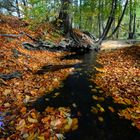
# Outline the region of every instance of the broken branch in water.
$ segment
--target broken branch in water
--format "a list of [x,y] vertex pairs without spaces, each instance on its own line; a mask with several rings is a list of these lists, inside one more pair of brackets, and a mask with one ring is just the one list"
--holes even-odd
[[0,78],[4,80],[9,80],[14,78],[18,78],[22,76],[23,75],[19,72],[18,71],[8,74],[0,74]]

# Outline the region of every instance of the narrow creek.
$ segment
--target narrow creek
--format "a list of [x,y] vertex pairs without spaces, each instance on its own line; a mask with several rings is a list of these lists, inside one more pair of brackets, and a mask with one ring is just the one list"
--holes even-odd
[[[122,119],[118,117],[117,113],[113,113],[108,109],[108,105],[112,107],[116,110],[125,108],[125,106],[123,105],[113,103],[112,99],[110,98],[106,98],[104,102],[100,102],[95,100],[93,100],[92,95],[96,95],[100,97],[103,95],[99,92],[101,90],[94,84],[90,82],[91,75],[95,75],[96,71],[93,67],[100,67],[100,66],[96,61],[96,52],[92,51],[92,52],[81,55],[76,55],[76,58],[81,59],[82,63],[74,65],[74,68],[77,70],[69,76],[64,82],[63,80],[63,86],[58,89],[55,89],[52,93],[45,95],[37,100],[33,105],[33,107],[37,110],[41,112],[48,106],[57,107],[70,107],[71,109],[72,117],[77,117],[79,122],[79,126],[77,130],[70,132],[65,135],[66,139],[67,140],[140,140],[140,134],[138,130],[134,127],[133,127],[129,121]],[[95,115],[92,111],[91,113],[91,109],[94,105],[96,108],[97,104],[99,104],[104,108],[105,112],[96,114]],[[55,93],[61,93],[56,98],[52,98]],[[70,57],[71,56],[63,58],[65,59],[69,59],[74,58],[74,56]],[[94,89],[97,88],[97,90],[95,93],[90,89]],[[99,117],[103,117],[103,121],[99,121]],[[47,97],[50,100],[46,100]],[[80,112],[80,116],[77,114]]]

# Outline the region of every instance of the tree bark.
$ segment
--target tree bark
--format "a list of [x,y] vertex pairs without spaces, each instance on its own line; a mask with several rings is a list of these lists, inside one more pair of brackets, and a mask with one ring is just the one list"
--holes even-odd
[[99,11],[98,18],[99,30],[99,38],[101,35],[101,0],[99,0],[99,6],[98,4]]
[[132,33],[132,26],[133,20],[132,7],[132,0],[130,0],[130,4],[129,17],[129,28],[128,39],[132,39],[133,38]]
[[112,37],[116,32],[120,26],[121,23],[123,18],[128,4],[128,0],[126,0],[122,14],[119,20],[118,19],[118,24],[117,25],[110,36],[106,37],[108,38]]
[[111,10],[109,15],[110,15],[106,24],[106,26],[102,34],[102,35],[98,41],[97,45],[98,44],[101,44],[102,40],[104,40],[105,39],[107,35],[114,20],[115,12],[117,8],[117,4],[118,0],[113,0],[112,3],[112,5]]
[[65,35],[66,33],[66,35],[69,34],[70,31],[71,33],[72,27],[72,21],[71,17],[69,13],[69,7],[71,3],[71,0],[61,0],[61,10],[60,8],[59,18],[57,19],[59,19],[61,23],[60,27],[61,27]]
[[82,17],[81,4],[82,6],[82,0],[80,0],[80,5],[79,12],[80,16],[79,21],[79,29],[81,29],[81,25]]
[[16,8],[17,14],[19,18],[21,17],[20,12],[19,6],[19,2],[20,1],[16,0]]

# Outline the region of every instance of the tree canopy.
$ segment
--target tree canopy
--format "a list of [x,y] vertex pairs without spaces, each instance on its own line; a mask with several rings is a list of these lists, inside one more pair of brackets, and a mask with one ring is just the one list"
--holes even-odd
[[[37,25],[42,22],[46,21],[51,22],[56,20],[56,19],[61,16],[59,14],[62,9],[62,5],[67,5],[68,3],[70,4],[69,8],[63,9],[64,13],[69,13],[72,23],[72,27],[74,28],[92,32],[95,36],[100,37],[102,36],[105,28],[106,30],[107,23],[111,21],[108,33],[106,34],[108,37],[119,38],[131,39],[135,38],[139,38],[140,32],[139,33],[140,27],[140,11],[138,7],[140,6],[140,1],[138,0],[117,0],[113,1],[116,3],[116,8],[112,9],[113,0],[79,0],[45,0],[7,0],[3,1],[1,0],[0,3],[0,12],[12,15],[15,15],[21,18],[24,18],[29,21],[35,25]],[[57,24],[61,24],[61,20],[57,20]],[[111,12],[113,12],[111,16],[112,16],[110,19],[110,16]]]

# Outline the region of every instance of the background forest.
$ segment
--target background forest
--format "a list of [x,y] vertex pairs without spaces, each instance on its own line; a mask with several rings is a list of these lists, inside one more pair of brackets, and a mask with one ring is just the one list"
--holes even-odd
[[[62,3],[69,4],[70,4],[69,9],[68,7],[67,11],[70,15],[72,20],[72,27],[78,29],[79,29],[93,33],[97,38],[101,37],[102,34],[105,28],[109,18],[110,17],[112,18],[112,23],[109,30],[108,35],[114,39],[139,39],[140,37],[140,8],[139,10],[140,5],[140,1],[138,0],[114,0],[115,5],[113,6],[115,7],[114,12],[112,9],[112,0],[59,0],[0,0],[0,12],[6,14],[11,15],[15,15],[23,19],[23,18],[32,23],[32,27],[34,27],[38,25],[43,22],[51,22],[56,21],[58,18]],[[61,19],[57,21],[57,24],[61,24]],[[111,11],[111,9],[114,14],[110,15]]]

